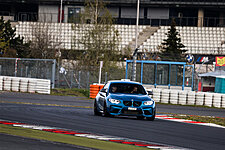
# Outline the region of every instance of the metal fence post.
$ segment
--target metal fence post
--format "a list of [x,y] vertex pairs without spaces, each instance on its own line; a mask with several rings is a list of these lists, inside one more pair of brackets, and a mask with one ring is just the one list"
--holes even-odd
[[105,72],[105,83],[107,83],[107,72]]
[[89,82],[90,74],[88,70],[87,75],[87,82],[86,89],[90,88],[89,87]]
[[79,76],[78,83],[79,81],[78,85],[78,89],[80,89],[80,85],[81,77],[81,71],[79,71]]
[[51,78],[52,82],[51,80],[52,84],[52,88],[54,89],[55,87],[55,75],[56,71],[55,73],[56,69],[56,60],[54,58],[52,68],[52,80]]
[[71,82],[70,80],[71,84],[71,89],[73,86],[73,71],[74,70],[70,71],[71,76],[70,74],[71,79],[70,77]]
[[26,66],[26,72],[25,77],[28,77],[28,66]]

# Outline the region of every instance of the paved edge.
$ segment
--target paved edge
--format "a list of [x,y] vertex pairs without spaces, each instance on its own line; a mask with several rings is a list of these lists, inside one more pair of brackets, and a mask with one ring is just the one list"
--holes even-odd
[[60,128],[47,126],[35,125],[28,124],[17,122],[5,120],[0,119],[0,124],[8,125],[16,127],[26,128],[48,132],[57,133],[62,134],[75,136],[80,137],[85,137],[87,138],[101,140],[106,141],[119,143],[124,144],[132,145],[136,146],[162,150],[168,149],[175,150],[187,150],[186,148],[176,147],[178,146],[173,146],[162,144],[157,143],[153,142],[149,142],[137,140],[126,138],[119,137],[113,136],[104,135],[96,134],[85,132],[80,132],[74,131],[67,129]]
[[193,124],[206,126],[215,127],[221,128],[225,128],[225,126],[217,125],[219,124],[209,123],[201,122],[197,121],[182,119],[173,117],[169,115],[157,115],[156,118],[159,119],[170,121],[180,122],[184,123]]

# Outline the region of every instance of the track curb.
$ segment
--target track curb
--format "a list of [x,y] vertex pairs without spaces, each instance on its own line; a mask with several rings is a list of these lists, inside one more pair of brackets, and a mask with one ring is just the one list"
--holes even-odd
[[83,137],[91,139],[95,139],[105,141],[118,143],[123,144],[131,145],[148,148],[154,149],[165,150],[186,150],[188,149],[184,148],[162,144],[157,143],[153,142],[149,142],[137,140],[126,138],[113,136],[96,134],[85,132],[75,131],[67,129],[54,127],[37,125],[33,125],[19,122],[13,121],[4,120],[0,119],[0,124],[8,125],[16,127],[27,128],[36,130],[40,130],[42,131],[55,133],[68,135],[72,136]]

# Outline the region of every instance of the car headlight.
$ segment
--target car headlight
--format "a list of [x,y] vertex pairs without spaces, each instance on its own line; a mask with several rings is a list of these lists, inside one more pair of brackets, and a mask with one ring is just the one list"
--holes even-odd
[[144,105],[151,105],[155,102],[151,101],[146,101],[145,100]]
[[113,103],[118,104],[122,102],[119,100],[113,99],[109,99],[110,102]]

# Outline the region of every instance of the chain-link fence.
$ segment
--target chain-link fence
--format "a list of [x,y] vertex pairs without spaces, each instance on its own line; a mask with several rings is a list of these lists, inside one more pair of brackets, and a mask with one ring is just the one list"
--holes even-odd
[[[99,83],[99,71],[99,67],[92,68],[91,70],[81,69],[79,69],[75,67],[74,68],[57,66],[56,78],[55,87],[58,88],[76,88],[89,89],[90,84],[97,83]],[[100,83],[103,84],[107,82],[109,80],[117,80],[124,79],[125,77],[125,66],[116,66],[118,67],[113,67],[106,70],[107,69],[103,67],[102,69],[101,76],[101,81]]]
[[[99,67],[92,68],[91,70],[77,69],[81,67],[67,67],[63,64],[59,65],[57,64],[55,59],[36,59],[14,58],[6,58],[0,57],[0,76],[6,76],[25,77],[30,78],[49,79],[51,80],[52,88],[78,88],[89,89],[90,84],[97,83],[99,82]],[[107,72],[105,67],[102,68],[101,79],[101,84],[105,83],[109,80],[113,80],[125,78],[125,64],[121,63],[119,66],[107,68]]]
[[3,76],[11,76],[20,77],[35,78],[46,79],[50,79],[51,81],[52,88],[54,88],[55,82],[55,77],[56,61],[53,59],[34,59],[16,58],[0,58],[0,75]]

